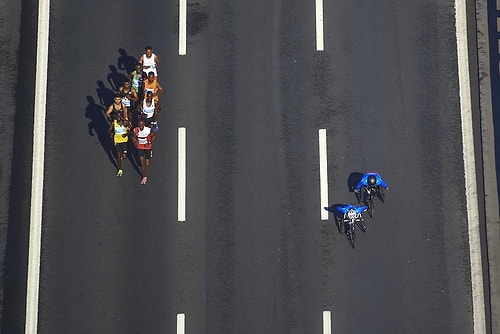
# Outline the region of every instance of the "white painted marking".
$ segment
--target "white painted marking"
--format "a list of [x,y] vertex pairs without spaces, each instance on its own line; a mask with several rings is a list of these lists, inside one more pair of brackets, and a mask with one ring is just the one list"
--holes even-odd
[[186,214],[186,151],[186,128],[181,126],[178,130],[178,221],[182,222],[186,220],[185,216]]
[[328,199],[328,184],[327,161],[327,150],[326,133],[326,129],[319,129],[319,152],[320,174],[320,184],[321,220],[328,220],[329,216],[329,212],[325,208],[329,206]]
[[35,88],[34,111],[33,157],[30,220],[28,267],[27,281],[26,304],[25,334],[37,334],[40,265],[42,220],[44,161],[45,136],[46,101],[47,83],[48,52],[49,32],[50,6],[50,0],[40,0],[38,12],[38,26],[37,49],[36,67]]
[[186,44],[187,24],[187,0],[179,0],[179,55],[186,55]]
[[329,311],[323,311],[323,334],[330,334],[332,333],[331,328],[331,312]]
[[486,328],[483,279],[478,205],[475,163],[472,112],[470,90],[467,33],[466,0],[455,0],[458,67],[460,101],[462,129],[463,152],[468,223],[469,246],[470,252],[473,318],[474,334],[486,334]]
[[181,313],[179,314],[177,314],[177,334],[185,334],[185,314]]
[[324,41],[323,22],[324,21],[323,14],[323,0],[316,0],[316,41],[317,51],[323,51],[324,49]]

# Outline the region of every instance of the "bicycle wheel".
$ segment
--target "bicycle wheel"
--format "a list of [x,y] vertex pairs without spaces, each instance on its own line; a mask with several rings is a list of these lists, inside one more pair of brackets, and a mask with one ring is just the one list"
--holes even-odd
[[356,221],[356,225],[357,224],[361,231],[365,233],[366,231],[366,226],[363,219],[361,217],[361,219]]
[[367,196],[365,203],[368,208],[367,210],[371,218],[372,217],[373,219],[374,211],[374,203],[372,195],[374,193],[370,192]]
[[355,242],[355,238],[356,238],[355,234],[354,225],[350,224],[349,223],[349,227],[346,231],[346,234],[348,241],[352,248],[354,248]]
[[378,189],[377,193],[380,200],[384,203],[385,201],[385,189],[381,186],[379,186]]
[[361,187],[359,191],[354,193],[356,194],[355,195],[358,202],[358,204],[362,202],[363,201],[364,187]]

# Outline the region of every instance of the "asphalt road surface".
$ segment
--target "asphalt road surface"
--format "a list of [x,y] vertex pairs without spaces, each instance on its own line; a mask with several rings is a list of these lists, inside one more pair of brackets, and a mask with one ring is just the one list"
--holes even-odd
[[[375,1],[351,0],[324,3],[325,52],[315,51],[315,1],[254,1],[204,0],[188,4],[188,55],[178,56],[178,5],[176,1],[112,1],[51,1],[51,11],[39,324],[39,333],[175,333],[177,313],[186,314],[186,333],[322,333],[322,311],[331,311],[333,333],[471,333],[473,321],[458,87],[454,2],[441,0]],[[160,57],[159,80],[167,92],[161,98],[160,130],[146,184],[141,186],[138,168],[132,159],[124,163],[124,177],[117,178],[103,111],[110,103],[115,83],[120,81],[148,43]],[[355,202],[351,187],[365,170],[378,170],[390,186],[385,203],[376,205],[374,219],[367,218],[367,233],[358,232],[355,250],[338,230],[332,214],[327,222],[320,219],[318,128],[327,130],[329,205]],[[16,333],[24,330],[24,282],[23,262],[9,265],[14,277],[7,281],[1,332]],[[187,183],[186,222],[177,222],[177,128],[187,127]],[[25,149],[13,157],[20,175],[29,175],[31,128],[15,125]],[[11,258],[24,259],[27,223],[20,223],[9,249],[19,249]],[[19,57],[25,75],[33,74],[33,49],[26,45]],[[19,206],[9,212],[26,222],[25,187],[17,190]],[[23,25],[37,12],[23,0]],[[21,186],[28,181],[19,176],[13,182]],[[25,35],[36,37],[29,28]],[[22,119],[30,124],[29,114]]]

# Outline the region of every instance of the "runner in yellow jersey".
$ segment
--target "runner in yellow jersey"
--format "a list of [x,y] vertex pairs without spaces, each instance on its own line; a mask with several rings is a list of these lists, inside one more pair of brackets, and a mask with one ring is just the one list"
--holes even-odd
[[120,115],[118,115],[117,118],[110,123],[109,132],[113,137],[117,155],[116,158],[118,170],[116,176],[123,176],[122,161],[127,159],[127,150],[128,142],[130,127],[129,122]]

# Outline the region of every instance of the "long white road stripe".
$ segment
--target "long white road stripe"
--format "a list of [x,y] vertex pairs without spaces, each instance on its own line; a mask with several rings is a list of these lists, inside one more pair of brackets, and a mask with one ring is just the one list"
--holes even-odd
[[185,334],[185,314],[181,313],[179,314],[177,314],[177,334]]
[[330,334],[332,333],[331,328],[331,312],[329,311],[323,311],[323,334]]
[[182,222],[186,220],[185,216],[186,214],[186,151],[186,128],[181,126],[178,130],[178,221]]
[[470,93],[469,68],[467,33],[466,0],[455,0],[458,67],[462,130],[464,167],[468,222],[469,247],[470,251],[473,312],[474,334],[486,334],[486,328],[483,279],[478,206],[473,132],[471,98]]
[[319,153],[320,175],[320,184],[321,220],[328,220],[329,216],[329,212],[325,208],[329,206],[328,199],[328,184],[327,161],[327,150],[326,133],[326,129],[319,129]]
[[187,23],[187,0],[179,0],[179,55],[186,55],[186,43]]
[[317,51],[323,51],[324,49],[324,42],[323,21],[323,0],[316,0],[316,43]]
[[47,80],[48,50],[50,7],[50,0],[39,0],[38,19],[37,56],[35,86],[34,115],[33,152],[32,179],[29,243],[26,306],[25,334],[37,334],[39,288],[41,241],[42,219],[43,189],[44,163],[45,133],[46,103]]

